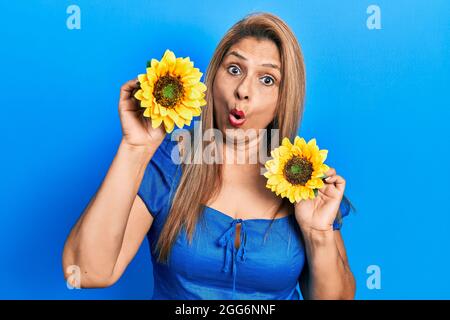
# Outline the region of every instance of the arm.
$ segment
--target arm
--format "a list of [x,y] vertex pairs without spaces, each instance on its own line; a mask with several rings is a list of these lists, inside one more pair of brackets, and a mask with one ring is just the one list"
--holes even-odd
[[299,280],[302,294],[305,299],[354,299],[356,283],[353,275],[350,269],[343,240],[340,231],[331,231],[317,231],[303,232],[307,257],[304,269]]
[[318,189],[317,194],[314,198],[300,201],[295,204],[295,214],[303,237],[307,259],[307,268],[300,278],[304,297],[308,299],[353,299],[355,292],[355,281],[348,263],[344,245],[340,231],[333,231],[333,223],[340,209],[340,204],[343,198],[346,180],[337,174],[334,168],[330,168],[325,174],[327,177],[322,179],[324,185]]
[[[123,133],[121,143],[110,167],[100,187],[69,234],[64,247],[62,261],[65,278],[74,282],[82,287],[108,287],[117,281],[137,251],[152,223],[153,219],[143,202],[137,195],[138,190],[143,178],[146,167],[165,137],[165,129],[161,126],[153,128],[149,119],[142,117],[142,110],[133,94],[138,88],[138,83],[136,79],[127,82],[121,87],[119,103],[119,114]],[[79,279],[72,279],[70,266],[77,266],[81,273]]]
[[152,223],[153,219],[142,200],[136,195],[146,167],[155,150],[132,147],[122,141],[115,157],[100,188],[91,200],[84,212],[71,231],[65,243],[63,254],[63,267],[66,280],[70,276],[68,272],[70,265],[77,265],[81,270],[80,287],[108,287],[117,281],[135,255]]

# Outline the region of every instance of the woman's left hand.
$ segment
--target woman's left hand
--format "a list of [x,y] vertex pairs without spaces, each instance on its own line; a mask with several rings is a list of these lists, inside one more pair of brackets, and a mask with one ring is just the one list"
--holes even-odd
[[345,181],[342,177],[337,175],[335,169],[331,168],[325,173],[327,177],[323,180],[325,184],[322,188],[318,189],[317,195],[314,199],[302,200],[295,204],[295,216],[298,223],[302,230],[313,231],[311,230],[324,231],[333,231],[333,223],[337,215],[340,204],[344,194],[345,185]]

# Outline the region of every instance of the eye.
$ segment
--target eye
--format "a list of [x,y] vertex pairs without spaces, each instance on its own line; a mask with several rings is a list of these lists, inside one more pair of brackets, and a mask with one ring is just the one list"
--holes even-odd
[[237,66],[233,65],[231,65],[227,68],[228,72],[229,72],[234,75],[238,75],[239,73],[235,73],[236,69],[239,72],[240,72],[240,70]]
[[[265,79],[262,81],[266,86],[270,86],[274,84],[275,82],[275,81],[272,77],[268,76],[265,76],[260,79]],[[270,81],[267,81],[268,80]]]

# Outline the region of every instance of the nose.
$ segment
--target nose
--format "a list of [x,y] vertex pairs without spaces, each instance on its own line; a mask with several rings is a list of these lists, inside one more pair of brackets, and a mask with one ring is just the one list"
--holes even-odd
[[249,77],[244,77],[237,87],[235,91],[235,93],[236,97],[240,100],[244,99],[248,100],[249,99],[250,85]]

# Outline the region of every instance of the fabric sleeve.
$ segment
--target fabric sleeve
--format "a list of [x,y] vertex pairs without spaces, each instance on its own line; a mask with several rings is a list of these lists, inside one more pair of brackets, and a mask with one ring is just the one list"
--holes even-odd
[[343,218],[350,214],[349,213],[351,209],[351,205],[349,201],[346,197],[343,197],[343,198],[340,204],[339,210],[341,214],[341,217],[337,216],[333,224],[333,230],[340,230],[342,227],[342,222]]
[[169,204],[174,187],[175,175],[179,166],[176,162],[172,160],[171,154],[174,147],[177,148],[177,145],[175,141],[171,141],[171,136],[167,134],[163,141],[154,154],[148,164],[146,168],[139,188],[137,194],[142,200],[153,217],[156,218],[170,208]]

